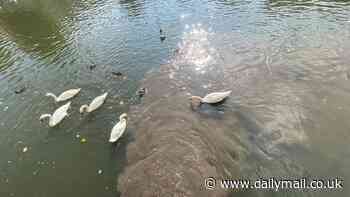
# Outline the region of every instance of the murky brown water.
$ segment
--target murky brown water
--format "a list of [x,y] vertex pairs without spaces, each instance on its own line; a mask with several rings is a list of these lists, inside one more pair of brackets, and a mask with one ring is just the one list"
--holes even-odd
[[[231,34],[213,35],[201,25],[194,25],[184,34],[178,50],[170,64],[162,65],[160,71],[149,75],[143,82],[143,86],[148,88],[149,92],[140,106],[132,108],[133,118],[133,128],[136,132],[135,141],[128,146],[127,152],[128,164],[125,172],[119,180],[122,196],[166,196],[173,192],[183,196],[225,196],[229,192],[218,189],[213,191],[203,190],[203,182],[206,177],[230,178],[289,177],[330,178],[341,177],[346,180],[349,171],[340,166],[346,163],[343,159],[334,159],[342,155],[348,141],[347,132],[348,125],[344,119],[347,108],[343,98],[347,93],[347,64],[339,62],[348,59],[342,49],[338,48],[339,52],[332,51],[328,46],[315,48],[287,49],[281,51],[270,43],[252,41],[239,34]],[[216,106],[204,105],[197,109],[191,108],[188,99],[189,95],[204,95],[209,92],[231,90],[234,94],[224,103]],[[253,191],[239,192],[239,196],[280,196],[327,196],[330,194],[318,192],[298,193],[283,192],[275,193]],[[214,48],[227,39],[235,40],[232,45],[222,48]],[[347,188],[343,190],[333,191],[332,196],[343,196]],[[289,57],[302,62],[301,65],[289,62]],[[341,140],[333,136],[344,136]]]

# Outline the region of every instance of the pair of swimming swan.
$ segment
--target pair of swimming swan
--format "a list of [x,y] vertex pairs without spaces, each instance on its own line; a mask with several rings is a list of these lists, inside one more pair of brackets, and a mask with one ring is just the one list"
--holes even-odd
[[[46,118],[49,118],[49,127],[53,127],[60,123],[67,115],[68,117],[68,109],[70,108],[71,102],[69,102],[64,105],[58,108],[52,115],[50,114],[45,114],[41,115],[39,119],[42,120]],[[124,132],[126,128],[127,120],[127,116],[125,113],[120,116],[119,121],[113,128],[110,137],[109,141],[111,142],[115,142],[116,141],[121,137]],[[91,103],[88,105],[82,105],[79,110],[80,113],[85,113],[83,112],[89,113],[94,111],[99,108],[103,104],[106,99],[109,93],[105,93],[93,99]],[[55,102],[58,102],[65,101],[72,98],[77,95],[80,91],[81,89],[79,88],[77,89],[71,89],[64,92],[59,95],[58,97],[52,93],[47,93],[46,96],[49,96],[54,98]]]
[[[41,115],[39,119],[42,121],[43,120],[47,118],[49,119],[49,127],[54,127],[60,123],[67,115],[68,117],[68,111],[71,107],[71,102],[69,102],[56,109],[53,114],[45,114]],[[77,89],[71,89],[64,92],[59,95],[58,97],[52,93],[46,93],[46,95],[44,96],[51,97],[55,100],[56,103],[59,102],[65,101],[70,99],[77,95],[80,91],[81,89],[79,88]]]
[[[108,93],[104,93],[104,94],[97,97],[88,105],[82,105],[80,108],[80,113],[84,113],[85,112],[89,113],[96,110],[97,109],[103,104],[105,100],[108,95]],[[71,89],[64,92],[57,96],[52,93],[47,93],[46,96],[54,98],[55,102],[60,102],[68,100],[74,97],[80,92],[81,88],[77,88],[79,89]]]

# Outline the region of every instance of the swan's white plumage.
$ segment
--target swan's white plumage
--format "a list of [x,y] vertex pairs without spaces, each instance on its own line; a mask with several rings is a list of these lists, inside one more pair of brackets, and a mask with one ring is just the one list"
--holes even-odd
[[211,93],[207,95],[203,98],[202,97],[201,102],[206,103],[212,104],[220,102],[226,98],[230,95],[232,91],[226,91],[224,92],[217,92]]
[[213,104],[218,103],[222,101],[226,98],[231,94],[231,91],[226,91],[224,92],[217,92],[211,93],[207,95],[203,98],[202,98],[198,96],[191,96],[190,98],[192,107],[193,106],[197,106],[197,107],[202,103],[206,103]]
[[104,93],[104,94],[97,97],[88,105],[82,105],[80,108],[80,113],[87,112],[89,113],[97,109],[103,104],[105,100],[108,95],[108,93]]
[[46,96],[49,96],[54,98],[56,103],[57,102],[65,101],[72,98],[78,94],[80,92],[81,88],[76,88],[78,89],[71,89],[64,92],[59,95],[58,97],[52,93],[47,93]]
[[55,110],[55,111],[52,115],[48,114],[44,114],[40,116],[40,120],[44,119],[45,118],[49,118],[49,126],[52,127],[53,127],[60,123],[68,114],[67,112],[70,107],[71,103],[72,102],[69,102],[64,105]]
[[126,129],[127,123],[127,114],[123,113],[119,118],[119,122],[113,127],[110,135],[109,142],[111,142],[112,143],[117,141],[123,134]]

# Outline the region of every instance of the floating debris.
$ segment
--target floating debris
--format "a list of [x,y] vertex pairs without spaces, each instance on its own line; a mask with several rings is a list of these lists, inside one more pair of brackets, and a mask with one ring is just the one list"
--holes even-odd
[[22,151],[24,153],[28,151],[28,147],[24,147]]
[[77,133],[75,137],[79,139],[81,137],[79,133]]
[[98,172],[99,176],[100,175],[103,173],[102,169],[99,169]]
[[3,111],[6,112],[7,111],[9,107],[7,106],[5,107],[4,107]]
[[175,74],[176,73],[172,72],[169,74],[169,78],[172,79],[173,79]]
[[19,94],[23,93],[26,89],[26,87],[24,86],[22,87],[21,87],[17,89],[13,92],[15,92],[15,94]]
[[86,138],[82,138],[80,142],[82,143],[86,143],[87,142]]
[[119,103],[120,105],[124,105],[124,101],[120,101]]
[[33,172],[33,174],[34,176],[38,174],[39,170],[37,170]]
[[208,89],[209,85],[204,85],[202,86],[204,89]]
[[323,98],[322,101],[325,105],[326,104],[328,100],[326,99],[328,98]]

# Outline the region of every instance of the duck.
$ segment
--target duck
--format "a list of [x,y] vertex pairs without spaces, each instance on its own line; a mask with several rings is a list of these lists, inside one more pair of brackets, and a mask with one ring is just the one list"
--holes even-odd
[[15,90],[15,92],[14,90],[15,94],[19,94],[23,93],[26,89],[26,88],[24,85],[23,87],[19,87],[21,88]]
[[160,29],[160,39],[162,43],[166,38],[166,35],[164,34],[162,29]]
[[57,109],[55,111],[52,115],[50,114],[42,114],[39,119],[41,121],[46,118],[49,118],[49,127],[54,127],[60,123],[68,114],[67,112],[70,107],[71,103],[72,102],[69,102],[64,105],[63,105]]
[[127,125],[127,115],[128,114],[124,113],[119,117],[119,122],[113,127],[110,135],[109,142],[113,143],[117,141],[123,134],[126,129]]
[[142,97],[147,93],[147,89],[143,87],[144,88],[140,88],[137,92],[137,95],[141,98]]
[[53,97],[55,101],[56,102],[60,102],[65,101],[72,98],[78,94],[80,92],[81,88],[76,88],[78,89],[72,89],[65,91],[62,93],[57,97],[55,94],[51,93],[46,93],[45,97],[46,96],[49,97]]
[[81,112],[79,113],[83,113],[85,112],[89,113],[96,110],[97,109],[103,104],[105,100],[108,95],[108,93],[105,93],[101,95],[92,100],[92,101],[89,105],[85,105],[87,104],[81,106],[79,111]]
[[200,104],[203,103],[213,104],[218,103],[222,101],[230,95],[232,91],[227,91],[223,92],[215,92],[208,94],[204,97],[203,98],[198,96],[191,96],[190,99],[192,103],[196,103],[196,102]]

